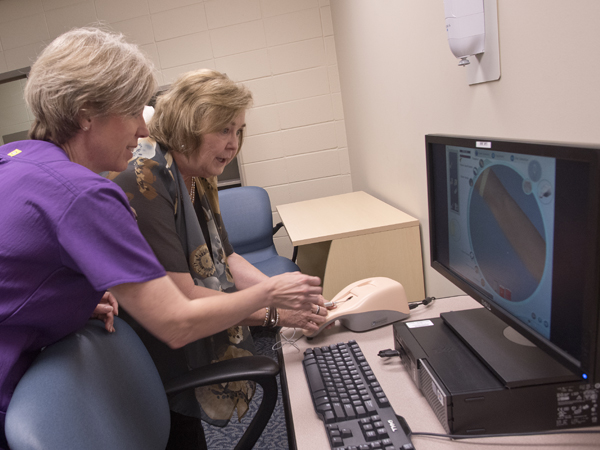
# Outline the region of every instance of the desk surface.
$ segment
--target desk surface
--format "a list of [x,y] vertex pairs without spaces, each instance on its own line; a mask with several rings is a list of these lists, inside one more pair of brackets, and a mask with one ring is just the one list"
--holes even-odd
[[[404,417],[413,432],[428,432],[446,434],[424,396],[419,392],[398,358],[383,359],[377,356],[380,350],[394,348],[392,327],[389,326],[363,333],[353,333],[338,324],[309,341],[303,337],[296,342],[299,350],[290,345],[284,345],[282,351],[284,362],[283,368],[288,388],[291,411],[297,446],[298,450],[328,449],[329,446],[323,422],[318,419],[315,413],[302,366],[303,353],[306,348],[328,345],[355,339],[361,348],[397,414]],[[448,439],[418,436],[413,436],[413,443],[417,449],[477,450],[484,449],[495,450],[520,448],[529,450],[592,449],[600,449],[600,434],[558,434],[560,435],[490,438],[477,438],[459,441],[452,441]],[[415,320],[436,317],[442,312],[480,307],[477,303],[469,297],[464,296],[438,300],[428,307],[419,307],[412,311],[410,320]],[[284,335],[291,338],[293,330],[283,330]]]
[[362,191],[277,206],[277,210],[294,246],[303,245],[371,233],[418,225],[418,220],[386,203]]

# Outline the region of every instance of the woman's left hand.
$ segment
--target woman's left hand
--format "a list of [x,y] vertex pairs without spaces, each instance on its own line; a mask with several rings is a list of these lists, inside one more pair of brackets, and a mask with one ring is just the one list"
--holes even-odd
[[[323,323],[327,321],[328,308],[323,307],[314,307],[310,310],[291,310],[279,309],[280,318],[279,325],[284,327],[295,328],[299,328],[312,331],[317,331]],[[322,299],[324,304],[326,302]],[[329,309],[335,308],[334,306]]]
[[114,323],[114,316],[118,314],[118,303],[114,296],[109,292],[107,291],[102,298],[100,302],[96,307],[91,317],[91,318],[96,319],[102,320],[105,325],[105,329],[110,332],[115,332]]

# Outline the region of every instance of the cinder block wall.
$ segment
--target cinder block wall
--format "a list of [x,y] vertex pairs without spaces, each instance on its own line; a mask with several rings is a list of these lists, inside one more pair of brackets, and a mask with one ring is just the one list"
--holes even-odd
[[[69,28],[102,22],[109,28],[124,33],[130,41],[138,44],[156,65],[159,85],[169,84],[182,72],[205,67],[225,72],[233,79],[244,83],[254,92],[255,104],[247,116],[248,136],[239,159],[243,184],[264,186],[270,193],[274,214],[276,205],[352,191],[347,145],[329,0],[0,0],[0,73],[29,66],[43,46]],[[28,128],[31,117],[22,101],[22,81],[0,85],[0,136]],[[283,230],[275,239],[280,253],[291,255],[291,246]]]

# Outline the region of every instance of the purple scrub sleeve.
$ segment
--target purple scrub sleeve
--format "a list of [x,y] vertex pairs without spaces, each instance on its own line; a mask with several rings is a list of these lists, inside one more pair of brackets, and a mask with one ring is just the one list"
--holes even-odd
[[141,234],[123,191],[114,183],[69,160],[63,150],[50,143],[41,141],[19,141],[0,147],[0,448],[7,446],[4,435],[4,418],[12,394],[18,382],[42,348],[81,328],[89,318],[107,288],[124,283],[148,281],[167,275]]

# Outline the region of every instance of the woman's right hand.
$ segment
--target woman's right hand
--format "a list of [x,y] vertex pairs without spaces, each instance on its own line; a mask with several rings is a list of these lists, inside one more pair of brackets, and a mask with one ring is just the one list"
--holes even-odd
[[286,309],[300,310],[301,309],[308,310],[312,309],[313,305],[324,305],[321,294],[322,290],[320,286],[321,280],[317,277],[306,275],[299,272],[291,272],[275,276],[264,281],[267,285],[268,294],[271,301],[271,305],[279,308]]

